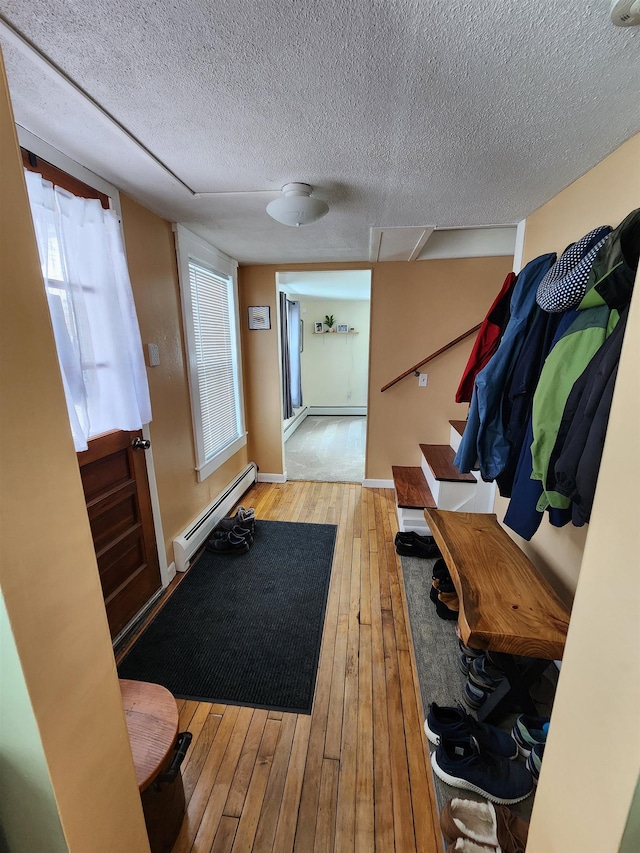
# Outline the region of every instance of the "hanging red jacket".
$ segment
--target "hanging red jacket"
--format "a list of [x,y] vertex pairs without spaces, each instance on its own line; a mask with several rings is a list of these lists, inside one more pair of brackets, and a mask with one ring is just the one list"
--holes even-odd
[[514,273],[510,272],[507,276],[501,288],[481,326],[455,396],[456,403],[470,402],[476,376],[487,364],[497,349],[503,330],[509,318],[509,307],[511,296],[517,277]]

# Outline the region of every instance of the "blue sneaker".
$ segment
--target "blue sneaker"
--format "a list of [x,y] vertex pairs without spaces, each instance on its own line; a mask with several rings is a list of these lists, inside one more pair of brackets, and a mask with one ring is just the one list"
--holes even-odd
[[471,683],[487,692],[493,691],[502,681],[505,677],[504,672],[491,661],[488,656],[475,658],[469,665],[469,679]]
[[432,755],[431,760],[433,771],[446,784],[473,791],[494,802],[506,805],[519,802],[531,794],[534,788],[533,780],[530,772],[520,764],[488,753],[480,747],[475,737],[472,736],[467,744],[451,742],[443,740]]
[[431,703],[424,725],[425,732],[430,742],[439,745],[442,740],[468,742],[470,737],[474,736],[481,748],[495,755],[512,760],[518,756],[517,746],[509,734],[494,726],[479,722],[461,707],[440,707],[435,703]]
[[471,683],[468,678],[464,688],[463,697],[466,704],[474,710],[478,710],[484,703],[488,695],[488,691],[482,689]]
[[540,717],[521,715],[517,718],[515,725],[512,730],[511,735],[518,747],[519,753],[524,757],[528,757],[534,745],[544,743],[545,744],[550,721],[549,717]]
[[526,760],[525,766],[530,772],[533,778],[534,784],[537,785],[538,783],[543,756],[545,747],[545,743],[536,743],[533,746],[529,755]]

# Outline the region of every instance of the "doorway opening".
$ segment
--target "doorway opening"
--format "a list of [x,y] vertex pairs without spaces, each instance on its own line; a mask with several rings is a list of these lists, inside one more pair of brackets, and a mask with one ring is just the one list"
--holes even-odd
[[282,427],[284,468],[286,479],[338,482],[363,482],[365,471],[370,329],[371,270],[346,270],[342,271],[305,271],[276,273],[276,281],[279,297],[279,311],[282,388]]

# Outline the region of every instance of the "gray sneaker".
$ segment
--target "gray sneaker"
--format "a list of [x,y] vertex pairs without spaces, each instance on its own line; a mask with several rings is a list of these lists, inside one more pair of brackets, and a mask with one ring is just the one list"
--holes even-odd
[[215,537],[221,536],[237,527],[252,534],[255,532],[255,510],[252,508],[246,509],[240,505],[237,510],[235,515],[223,518],[218,524],[214,530],[213,535]]

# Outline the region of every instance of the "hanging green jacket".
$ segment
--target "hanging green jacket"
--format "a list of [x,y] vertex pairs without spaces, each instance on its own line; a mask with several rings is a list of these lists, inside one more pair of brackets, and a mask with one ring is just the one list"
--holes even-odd
[[532,421],[534,438],[531,448],[533,463],[531,478],[542,481],[544,490],[537,506],[538,511],[543,511],[548,507],[565,508],[570,505],[570,500],[557,492],[546,489],[549,463],[566,403],[574,384],[619,321],[619,312],[630,299],[638,263],[638,253],[640,245],[640,209],[632,212],[610,236],[597,255],[590,272],[585,295],[578,307],[580,314],[556,344],[546,359],[533,400]]

